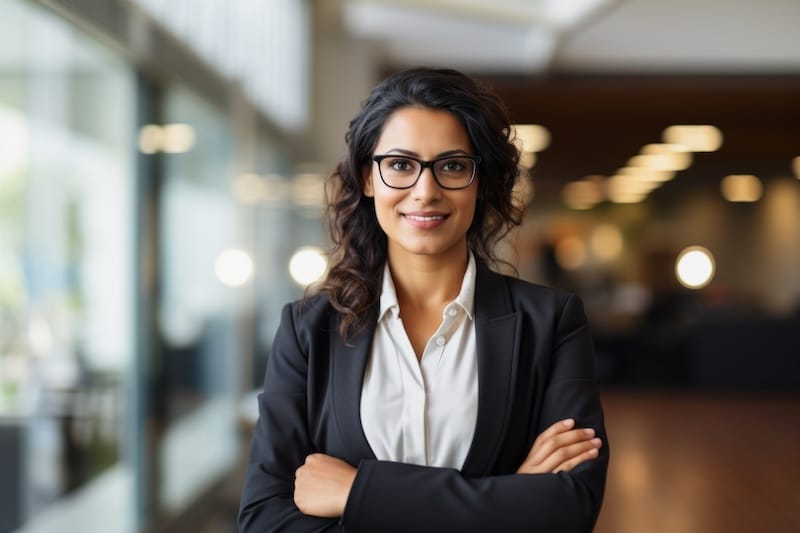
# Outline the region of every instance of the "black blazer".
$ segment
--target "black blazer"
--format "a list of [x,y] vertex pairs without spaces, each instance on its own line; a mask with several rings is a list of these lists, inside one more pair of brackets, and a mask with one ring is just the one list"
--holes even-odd
[[[254,431],[238,518],[240,532],[290,531],[403,532],[584,532],[593,529],[603,498],[609,450],[595,375],[593,346],[582,307],[577,296],[497,274],[479,263],[475,290],[475,321],[477,345],[479,396],[476,430],[462,469],[429,467],[377,460],[365,437],[360,420],[360,392],[375,326],[345,344],[338,334],[339,317],[323,294],[285,306],[268,364],[263,392],[259,397],[260,415]],[[324,519],[303,515],[293,503],[293,475],[309,453],[328,453],[359,468],[342,519]],[[576,427],[593,427],[604,442],[598,458],[585,462],[571,471],[554,474],[515,474],[539,433],[558,420],[570,417],[576,419]],[[370,323],[376,323],[377,309]]]

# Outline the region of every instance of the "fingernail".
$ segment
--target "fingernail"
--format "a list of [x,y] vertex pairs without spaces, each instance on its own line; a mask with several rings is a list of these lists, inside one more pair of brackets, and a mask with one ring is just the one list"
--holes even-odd
[[593,448],[587,452],[589,455],[594,456],[598,454],[598,450],[597,448]]
[[569,418],[562,421],[562,422],[565,427],[569,427],[573,426],[575,422],[574,419]]
[[594,445],[599,447],[600,446],[602,441],[601,440],[600,438],[592,438],[590,442]]
[[594,436],[595,432],[595,430],[591,428],[586,428],[588,429],[584,429],[584,433],[588,436]]

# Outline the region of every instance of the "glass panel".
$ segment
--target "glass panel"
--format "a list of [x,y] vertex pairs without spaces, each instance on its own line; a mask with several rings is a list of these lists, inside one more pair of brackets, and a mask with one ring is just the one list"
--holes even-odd
[[24,531],[132,531],[133,467],[123,459],[128,456],[123,431],[129,420],[126,392],[131,377],[134,285],[132,180],[133,80],[126,64],[61,19],[29,3],[8,0],[0,4],[0,244],[0,472],[0,531],[25,526]]
[[[230,184],[234,161],[233,134],[225,116],[191,93],[175,88],[167,93],[164,109],[164,132],[178,124],[188,126],[192,140],[175,153],[164,153],[165,179],[162,192],[160,221],[162,278],[159,305],[159,325],[162,344],[161,378],[155,389],[156,414],[166,425],[158,450],[158,503],[162,511],[172,515],[181,510],[235,464],[238,453],[235,410],[242,342],[239,336],[243,293],[249,285],[245,276],[244,287],[228,286],[230,271],[238,269],[237,256],[222,253],[238,248],[238,212]],[[223,257],[232,257],[232,267]]]

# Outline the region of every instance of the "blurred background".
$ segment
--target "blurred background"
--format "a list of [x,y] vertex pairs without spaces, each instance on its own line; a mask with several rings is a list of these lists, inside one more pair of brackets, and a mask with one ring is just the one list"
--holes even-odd
[[525,279],[575,290],[583,297],[593,331],[612,453],[607,493],[597,532],[799,531],[800,457],[800,189],[800,1],[791,0],[4,0],[0,4],[0,532],[232,532],[255,404],[281,307],[324,273],[328,240],[323,220],[324,180],[343,153],[346,126],[373,85],[392,70],[411,65],[448,66],[464,70],[492,85],[507,104],[525,155],[518,200],[527,206],[525,224],[505,241],[503,251]]

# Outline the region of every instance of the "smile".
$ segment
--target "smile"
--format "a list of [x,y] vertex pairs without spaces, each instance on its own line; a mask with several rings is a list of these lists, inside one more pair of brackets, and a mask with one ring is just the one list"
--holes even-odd
[[405,217],[411,220],[422,222],[427,222],[440,220],[444,220],[446,217],[446,215],[433,215],[427,216],[406,214]]

